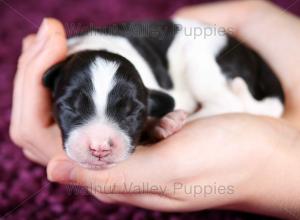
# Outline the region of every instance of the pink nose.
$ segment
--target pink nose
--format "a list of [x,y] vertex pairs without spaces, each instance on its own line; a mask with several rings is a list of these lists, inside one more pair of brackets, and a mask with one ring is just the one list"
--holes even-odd
[[91,144],[89,147],[92,155],[99,158],[99,159],[107,156],[110,154],[111,154],[113,144],[111,140],[110,139],[100,144]]

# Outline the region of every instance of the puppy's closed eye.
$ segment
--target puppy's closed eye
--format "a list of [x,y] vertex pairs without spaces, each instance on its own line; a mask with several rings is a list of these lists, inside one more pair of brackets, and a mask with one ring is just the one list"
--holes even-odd
[[125,98],[124,98],[117,101],[115,106],[118,110],[118,112],[124,116],[129,116],[137,113],[141,111],[142,110],[144,105],[140,102],[137,100],[132,100]]

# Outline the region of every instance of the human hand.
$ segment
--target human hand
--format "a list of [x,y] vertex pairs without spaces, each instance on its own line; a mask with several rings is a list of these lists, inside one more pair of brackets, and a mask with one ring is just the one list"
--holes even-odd
[[45,71],[54,64],[63,59],[66,55],[67,49],[65,32],[61,23],[54,19],[45,19],[40,28],[38,34],[32,34],[26,37],[23,41],[22,53],[19,59],[17,72],[15,77],[14,86],[12,111],[10,129],[10,134],[11,138],[16,144],[22,148],[26,157],[40,164],[46,165],[50,158],[59,153],[63,153],[62,143],[60,133],[57,124],[54,123],[51,112],[52,111],[50,93],[42,84],[42,77]]
[[[64,183],[74,183],[88,187],[101,200],[113,202],[129,203],[134,205],[157,210],[179,211],[198,210],[210,208],[227,208],[260,212],[274,215],[291,217],[286,211],[286,207],[293,213],[297,212],[300,202],[295,200],[294,208],[289,206],[291,193],[288,189],[298,189],[299,176],[295,170],[288,169],[299,167],[298,130],[289,124],[299,126],[299,107],[296,83],[300,76],[296,72],[300,48],[296,41],[300,33],[299,20],[291,15],[282,13],[282,11],[266,2],[256,1],[236,1],[182,9],[177,15],[189,17],[189,10],[194,10],[193,18],[227,27],[233,27],[234,35],[259,52],[272,67],[282,82],[287,100],[286,112],[284,117],[287,121],[256,116],[236,115],[218,116],[200,120],[186,126],[183,130],[169,138],[149,148],[143,148],[138,151],[127,160],[113,168],[101,171],[85,170],[64,156],[53,158],[48,167],[48,175],[50,180]],[[210,186],[215,183],[227,186],[234,186],[234,194],[214,194],[204,199],[201,195],[197,198],[181,190],[174,192],[175,183],[181,183],[185,186]],[[166,192],[150,189],[143,191],[134,190],[143,188],[143,183],[147,183],[153,186],[167,187]],[[273,36],[274,32],[273,20],[276,24],[276,28],[282,30],[279,34]],[[278,201],[286,205],[282,210]],[[196,17],[200,11],[205,19],[200,16]],[[130,188],[131,183],[138,188]],[[260,184],[261,190],[256,188]],[[292,196],[297,192],[293,191]],[[114,187],[112,191],[109,187]]]
[[74,184],[84,186],[99,199],[106,202],[128,203],[133,205],[150,209],[168,211],[190,211],[217,208],[249,209],[254,205],[267,203],[269,213],[283,216],[282,210],[275,206],[274,192],[282,196],[280,201],[284,203],[290,200],[290,195],[281,191],[288,188],[282,188],[287,180],[285,174],[290,173],[289,186],[298,188],[296,179],[290,171],[291,167],[299,166],[299,140],[298,131],[287,126],[284,121],[262,117],[236,114],[212,117],[193,122],[171,137],[148,148],[141,148],[127,160],[110,169],[102,170],[87,170],[65,156],[61,156],[54,159],[48,164],[48,178],[52,181],[68,184]]

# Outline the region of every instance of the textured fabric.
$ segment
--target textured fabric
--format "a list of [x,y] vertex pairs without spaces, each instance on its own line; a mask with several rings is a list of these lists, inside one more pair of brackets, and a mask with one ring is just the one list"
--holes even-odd
[[[36,31],[43,17],[55,17],[59,19],[67,26],[74,24],[89,25],[89,24],[100,25],[123,21],[168,17],[178,8],[184,5],[194,4],[205,1],[195,0],[157,0],[145,1],[131,0],[73,1],[69,0],[61,1],[56,0],[50,1],[18,0],[0,0],[0,118],[0,218],[6,214],[5,219],[92,219],[132,219],[136,220],[145,219],[170,219],[174,220],[181,219],[252,219],[254,215],[233,212],[217,211],[206,211],[194,213],[165,213],[150,211],[129,206],[104,204],[87,195],[75,195],[65,186],[49,183],[46,178],[44,168],[32,163],[24,158],[19,148],[12,144],[8,135],[10,116],[13,77],[15,72],[17,59],[20,52],[22,38],[26,35]],[[300,14],[300,4],[293,0],[282,0],[276,2],[291,11]],[[256,219],[264,219],[263,217],[255,216]]]

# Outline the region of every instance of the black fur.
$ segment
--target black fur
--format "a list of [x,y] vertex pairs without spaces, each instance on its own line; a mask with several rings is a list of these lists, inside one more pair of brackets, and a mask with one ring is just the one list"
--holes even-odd
[[278,97],[284,103],[284,94],[280,83],[278,79],[274,73],[271,69],[262,59],[258,54],[235,39],[229,36],[229,40],[227,46],[221,51],[217,57],[217,61],[221,68],[224,74],[230,79],[237,77],[242,77],[246,82],[251,93],[255,99],[260,100],[266,97]]
[[149,115],[153,116],[154,117],[161,117],[170,112],[173,111],[174,107],[175,107],[175,103],[174,99],[169,96],[168,94],[160,92],[160,91],[153,90],[149,90],[148,103],[148,109]]

